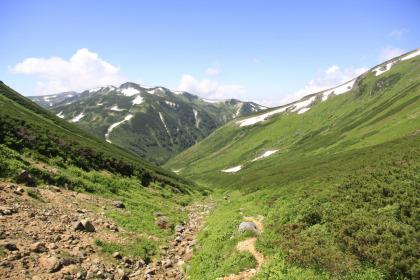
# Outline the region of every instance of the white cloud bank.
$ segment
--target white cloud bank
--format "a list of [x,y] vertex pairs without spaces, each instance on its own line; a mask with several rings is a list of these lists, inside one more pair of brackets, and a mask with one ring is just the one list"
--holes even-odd
[[42,58],[30,58],[26,59],[22,62],[17,64],[13,67],[9,67],[10,72],[35,75],[43,79],[47,80],[47,82],[37,82],[35,90],[37,94],[45,95],[68,91],[80,91],[106,85],[118,85],[123,83],[126,79],[119,72],[120,69],[99,58],[98,53],[90,52],[87,48],[82,48],[75,53],[68,61],[57,57],[53,57],[48,59]]
[[381,50],[378,58],[379,62],[383,62],[389,60],[393,58],[401,55],[407,52],[403,49],[397,48],[391,47],[393,46],[389,46]]
[[182,91],[189,92],[198,96],[210,99],[218,99],[237,98],[241,95],[246,93],[246,90],[240,85],[221,85],[217,82],[206,79],[200,81],[196,79],[190,74],[184,74],[178,87],[177,90]]

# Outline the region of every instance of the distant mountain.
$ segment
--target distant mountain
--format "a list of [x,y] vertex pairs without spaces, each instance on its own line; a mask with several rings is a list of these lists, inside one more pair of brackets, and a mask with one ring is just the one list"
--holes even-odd
[[30,99],[41,105],[43,104],[59,117],[69,121],[100,138],[104,139],[158,164],[162,164],[174,156],[208,136],[217,128],[234,118],[251,114],[267,108],[252,102],[242,102],[236,99],[218,100],[203,99],[186,92],[169,90],[163,87],[149,87],[133,83],[125,83],[118,88],[109,86],[87,90],[78,94],[67,94],[67,98],[61,98],[66,94],[32,97]]
[[78,93],[73,91],[69,91],[71,92],[65,92],[57,94],[40,96],[30,96],[26,97],[28,98],[36,103],[42,107],[47,108],[47,109],[55,105],[60,103],[64,100],[68,100],[78,95]]

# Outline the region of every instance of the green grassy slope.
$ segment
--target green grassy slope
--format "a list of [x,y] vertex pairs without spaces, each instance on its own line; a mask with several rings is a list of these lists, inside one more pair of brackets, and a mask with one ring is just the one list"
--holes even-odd
[[[17,181],[18,176],[21,169],[29,170],[33,177],[37,186],[42,187],[48,184],[63,187],[67,184],[76,190],[125,202],[130,215],[121,212],[109,211],[108,216],[115,218],[118,225],[126,229],[138,232],[143,232],[164,238],[168,236],[159,227],[154,225],[155,219],[153,212],[160,211],[169,217],[169,221],[176,225],[188,217],[178,209],[207,193],[192,182],[181,178],[174,174],[152,164],[120,148],[95,137],[81,129],[61,119],[15,92],[4,84],[0,82],[0,179],[5,180]],[[169,233],[174,230],[170,228]]]
[[[358,79],[352,91],[336,96],[314,106],[304,114],[276,114],[263,122],[241,127],[235,120],[220,128],[203,141],[170,160],[166,166],[193,180],[218,191],[222,195],[231,194],[231,202],[219,199],[220,206],[206,225],[209,230],[202,232],[200,241],[203,248],[191,262],[190,279],[213,279],[236,272],[237,267],[251,267],[249,257],[235,251],[231,239],[244,216],[264,215],[265,232],[257,239],[257,248],[269,259],[255,279],[417,279],[420,274],[419,252],[420,228],[420,56],[409,60],[401,61],[386,72],[378,76],[370,71]],[[269,150],[279,150],[268,157],[251,161]],[[242,169],[234,173],[225,173],[220,171],[241,165]],[[231,265],[234,258],[237,266]]]

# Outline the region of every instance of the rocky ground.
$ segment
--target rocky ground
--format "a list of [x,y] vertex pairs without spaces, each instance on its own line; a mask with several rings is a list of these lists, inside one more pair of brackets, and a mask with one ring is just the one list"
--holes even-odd
[[[157,237],[139,233],[128,232],[118,226],[99,209],[107,210],[111,208],[115,211],[126,211],[113,201],[52,186],[37,189],[32,188],[29,196],[24,186],[7,182],[0,182],[0,279],[185,279],[184,271],[188,269],[188,263],[197,248],[197,234],[210,210],[215,205],[211,202],[207,204],[196,203],[182,210],[189,212],[189,221],[175,227],[176,234],[173,239],[163,240],[164,245],[160,248],[165,252],[162,257],[147,264],[144,260],[127,257],[121,258],[118,251],[111,254],[104,252],[94,244],[94,240],[98,239],[105,242],[116,242],[123,243],[134,236],[139,235],[157,241]],[[34,194],[43,200],[34,198]],[[119,231],[128,234],[119,235]]]

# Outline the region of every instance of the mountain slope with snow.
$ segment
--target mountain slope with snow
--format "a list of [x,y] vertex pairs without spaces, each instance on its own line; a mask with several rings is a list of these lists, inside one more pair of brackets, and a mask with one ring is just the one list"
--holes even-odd
[[[212,100],[202,99],[189,93],[170,90],[162,87],[152,87],[131,83],[126,83],[118,87],[108,86],[89,90],[70,96],[66,99],[59,100],[48,109],[61,118],[73,123],[98,137],[115,144],[158,164],[162,164],[167,160],[206,137],[217,128],[236,117],[243,116],[260,111],[266,107],[250,102],[243,102],[234,99],[222,100]],[[37,100],[52,100],[51,97],[37,97]]]
[[[253,168],[261,162],[271,158],[278,160],[288,157],[288,153],[295,153],[319,155],[336,153],[341,151],[375,145],[387,140],[413,132],[420,127],[419,111],[420,57],[420,49],[393,59],[373,68],[355,79],[331,89],[312,94],[288,105],[270,109],[258,114],[233,120],[216,131],[205,140],[170,160],[166,166],[172,169],[181,170],[179,174],[188,174],[200,172],[219,172],[229,170],[240,173],[245,172],[246,168]],[[268,151],[278,151],[272,154],[267,154]],[[242,169],[231,169],[240,165]],[[256,158],[261,159],[254,162]]]

